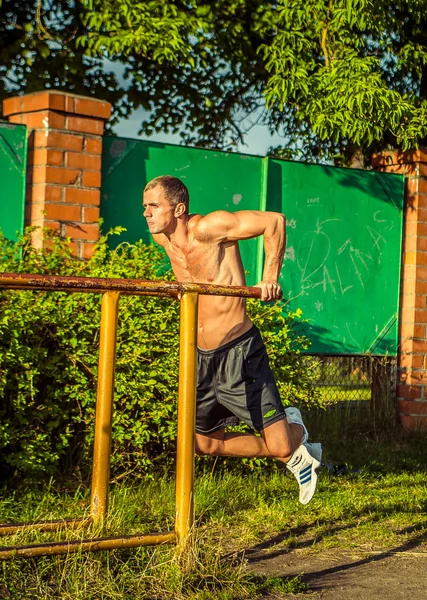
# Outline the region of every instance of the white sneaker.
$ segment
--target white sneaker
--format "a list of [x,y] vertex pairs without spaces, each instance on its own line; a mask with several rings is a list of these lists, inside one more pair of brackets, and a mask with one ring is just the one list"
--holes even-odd
[[289,424],[296,424],[302,426],[304,432],[302,442],[300,443],[305,444],[308,440],[308,432],[302,420],[301,412],[295,407],[286,407],[285,410],[286,419]]
[[299,484],[299,502],[306,505],[312,498],[316,489],[317,479],[317,472],[321,465],[322,447],[320,443],[307,443],[302,445],[295,451],[290,460],[286,465],[288,469],[293,473]]

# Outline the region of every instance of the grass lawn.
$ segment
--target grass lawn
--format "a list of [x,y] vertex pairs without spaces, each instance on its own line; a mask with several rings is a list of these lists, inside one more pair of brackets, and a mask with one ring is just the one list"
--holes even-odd
[[[316,495],[310,504],[304,507],[297,502],[297,481],[284,469],[245,471],[240,463],[200,461],[195,490],[197,530],[193,570],[183,568],[172,547],[138,549],[3,562],[0,568],[0,598],[20,598],[43,599],[54,598],[96,600],[111,598],[135,600],[173,598],[234,600],[259,597],[269,592],[276,598],[285,597],[287,593],[301,591],[302,585],[298,578],[288,581],[273,578],[257,579],[246,572],[243,551],[266,546],[272,550],[296,548],[308,553],[319,553],[326,549],[355,549],[367,553],[387,549],[400,551],[427,545],[426,436],[396,434],[390,442],[378,442],[360,435],[341,443],[324,440],[324,459],[330,465],[347,464],[338,477],[328,468],[322,469]],[[112,486],[106,534],[112,535],[172,530],[174,514],[174,489],[173,474],[166,474],[138,485],[125,482]],[[49,519],[86,515],[89,504],[89,487],[62,481],[5,488],[1,491],[0,522]],[[55,539],[55,534],[19,533],[4,539],[3,545],[14,545]],[[83,531],[63,531],[61,540],[103,535],[94,528]]]

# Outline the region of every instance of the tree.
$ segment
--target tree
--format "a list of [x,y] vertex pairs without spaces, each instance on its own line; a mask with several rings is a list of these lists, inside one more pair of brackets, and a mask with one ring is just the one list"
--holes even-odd
[[[283,135],[283,147],[271,149],[272,155],[320,161],[332,159],[339,163],[351,162],[357,154],[368,156],[375,150],[390,147],[410,148],[427,138],[427,0],[281,0],[274,2],[259,0],[151,0],[142,3],[131,0],[76,0],[72,10],[78,30],[67,46],[90,76],[89,57],[97,66],[101,81],[100,58],[123,61],[128,88],[116,91],[115,106],[124,111],[142,106],[148,111],[140,130],[148,135],[154,131],[180,132],[186,144],[229,149],[242,141],[245,131],[255,122],[262,122],[271,132]],[[50,0],[65,13],[66,0]],[[107,89],[101,95],[111,101],[115,91]]]
[[82,22],[86,10],[79,4],[68,0],[3,0],[0,4],[0,110],[2,100],[9,96],[40,91],[46,89],[59,89],[89,96],[104,97],[116,106],[116,115],[121,109],[125,115],[129,113],[126,106],[122,107],[120,102],[124,92],[119,90],[115,75],[104,72],[102,57],[89,57],[82,48],[76,48],[76,40],[79,35],[85,34],[86,30]]

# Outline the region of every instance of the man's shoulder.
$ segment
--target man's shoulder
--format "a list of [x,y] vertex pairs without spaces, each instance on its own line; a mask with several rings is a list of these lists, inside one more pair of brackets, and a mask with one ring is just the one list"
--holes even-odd
[[216,233],[221,230],[222,226],[227,219],[227,217],[234,213],[222,210],[216,210],[218,211],[213,211],[204,215],[196,214],[198,215],[191,215],[189,223],[192,227],[193,234],[196,237],[201,236],[204,238],[215,237]]

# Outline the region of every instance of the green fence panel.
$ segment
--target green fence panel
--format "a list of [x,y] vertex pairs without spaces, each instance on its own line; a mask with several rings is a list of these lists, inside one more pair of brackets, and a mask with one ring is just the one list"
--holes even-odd
[[[126,227],[126,232],[121,235],[119,241],[112,239],[113,243],[124,241],[133,242],[142,238],[146,243],[150,243],[150,235],[142,214],[142,194],[146,183],[155,177],[167,174],[179,177],[188,187],[190,195],[190,212],[204,214],[216,210],[225,210],[260,209],[263,183],[262,176],[262,159],[258,157],[154,143],[131,139],[104,137],[103,142],[103,156],[101,202],[101,216],[104,220],[104,229],[118,225]],[[248,286],[256,283],[257,267],[258,240],[241,241],[242,258],[247,272]]]
[[332,354],[397,354],[397,328],[404,193],[404,176],[275,160],[269,163],[267,209],[283,211],[287,217],[287,249],[280,280],[292,308],[301,308],[308,322],[304,331],[313,343],[309,351]]
[[[292,310],[300,307],[307,322],[303,330],[312,342],[310,353],[345,354],[397,354],[397,326],[404,191],[404,176],[275,160],[238,154],[204,150],[130,139],[105,137],[104,141],[101,213],[107,228],[122,224],[127,230],[118,241],[134,242],[141,238],[149,244],[151,239],[142,214],[142,192],[147,182],[156,176],[170,174],[181,178],[190,190],[190,212],[203,214],[220,209],[233,211],[244,209],[275,210],[286,214],[288,239],[285,259],[281,275],[281,283]],[[249,286],[261,280],[263,258],[262,239],[241,242],[242,256]]]
[[27,146],[27,134],[25,126],[12,124],[0,121],[0,175],[1,179],[0,190],[0,229],[5,237],[13,241],[23,232],[25,207],[26,162]]

